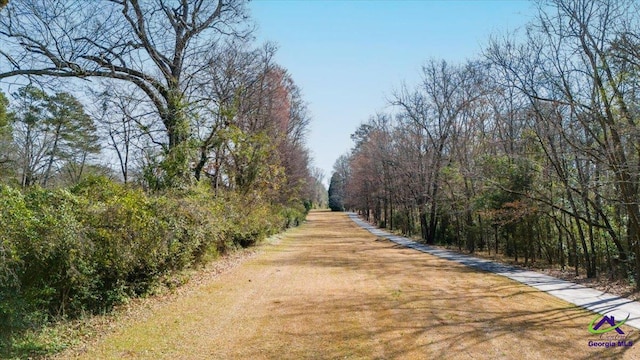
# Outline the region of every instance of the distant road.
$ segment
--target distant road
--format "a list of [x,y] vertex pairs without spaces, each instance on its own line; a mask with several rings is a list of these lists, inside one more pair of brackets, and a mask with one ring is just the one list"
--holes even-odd
[[633,346],[618,346],[640,341],[640,337],[632,328],[622,325],[620,334],[613,330],[600,335],[589,334],[588,327],[596,315],[532,288],[503,277],[474,270],[463,265],[409,249],[373,235],[357,226],[344,213],[312,212],[304,225],[287,233],[279,243],[263,246],[259,254],[233,269],[200,285],[196,289],[163,304],[150,315],[122,326],[82,354],[80,358],[95,359],[143,358],[148,359],[544,359],[588,359],[595,358],[640,359],[640,343]]

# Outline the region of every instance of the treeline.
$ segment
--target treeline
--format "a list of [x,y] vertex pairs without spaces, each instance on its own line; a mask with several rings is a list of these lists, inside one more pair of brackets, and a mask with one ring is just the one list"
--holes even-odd
[[326,205],[321,172],[313,168],[305,141],[310,119],[301,91],[286,70],[273,61],[274,45],[255,46],[251,39],[252,28],[244,1],[193,0],[160,2],[112,1],[13,0],[0,11],[0,80],[10,92],[0,96],[0,300],[1,346],[7,345],[7,334],[54,320],[107,311],[127,298],[147,294],[162,285],[175,286],[177,271],[199,265],[234,248],[250,246],[267,236],[300,223],[310,208]]
[[537,2],[537,16],[525,29],[512,35],[491,39],[481,59],[456,65],[434,60],[424,64],[419,85],[414,88],[404,87],[394,93],[391,102],[397,112],[376,114],[352,135],[355,145],[352,151],[336,162],[330,188],[330,204],[335,211],[343,208],[356,210],[378,225],[412,235],[418,233],[427,244],[447,244],[472,252],[480,249],[509,256],[526,265],[537,262],[573,267],[576,273],[583,269],[588,277],[601,275],[628,280],[640,287],[640,139],[639,108],[640,32],[637,3],[630,1],[554,1]]

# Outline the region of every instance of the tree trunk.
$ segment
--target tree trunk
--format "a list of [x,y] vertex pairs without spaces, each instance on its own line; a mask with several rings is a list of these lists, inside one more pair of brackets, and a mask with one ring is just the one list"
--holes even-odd
[[421,232],[421,236],[423,240],[427,242],[428,245],[429,243],[428,234],[428,229],[427,214],[425,210],[424,212],[424,206],[421,206],[419,212],[419,216]]
[[167,99],[167,111],[163,114],[162,119],[166,129],[169,143],[165,151],[165,156],[160,166],[164,173],[162,184],[165,187],[179,187],[189,184],[191,176],[190,159],[191,151],[189,141],[190,133],[189,124],[184,113],[183,105],[180,96],[169,96]]

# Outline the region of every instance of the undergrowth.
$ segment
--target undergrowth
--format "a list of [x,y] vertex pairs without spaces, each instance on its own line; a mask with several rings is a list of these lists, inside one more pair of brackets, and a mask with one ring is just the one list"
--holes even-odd
[[252,194],[214,193],[204,184],[184,190],[154,194],[95,176],[71,188],[59,189],[32,188],[23,191],[0,184],[0,325],[0,358],[31,358],[54,353],[68,346],[73,341],[56,333],[55,324],[97,314],[104,314],[131,298],[148,295],[160,286],[178,286],[176,273],[205,263],[234,248],[249,246],[302,220],[307,212],[302,204],[295,206],[274,205]]

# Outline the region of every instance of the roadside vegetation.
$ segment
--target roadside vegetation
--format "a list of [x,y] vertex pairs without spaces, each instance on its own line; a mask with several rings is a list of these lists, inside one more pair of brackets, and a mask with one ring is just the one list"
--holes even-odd
[[524,29],[490,39],[480,58],[457,64],[432,59],[424,64],[420,83],[414,88],[406,87],[395,90],[389,104],[392,111],[374,115],[353,133],[354,149],[336,161],[330,187],[330,205],[334,210],[355,209],[374,224],[410,235],[418,235],[425,243],[448,245],[471,253],[481,250],[490,254],[501,253],[521,265],[544,264],[591,278],[626,281],[640,290],[640,167],[638,105],[640,21],[637,2],[628,1],[576,1],[552,0],[534,2],[538,12]]
[[[55,351],[64,344],[34,342],[39,330],[61,320],[72,320],[94,314],[103,314],[135,297],[145,296],[181,285],[186,279],[181,275],[183,270],[196,268],[233,250],[251,245],[304,219],[307,210],[300,203],[298,207],[274,205],[230,192],[216,196],[205,186],[159,194],[146,194],[141,189],[131,188],[104,178],[88,178],[73,187],[54,189],[36,187],[23,191],[0,184],[0,232],[3,260],[0,266],[2,285],[0,289],[0,321],[3,325],[0,357],[39,354]],[[42,341],[54,340],[43,336]]]

